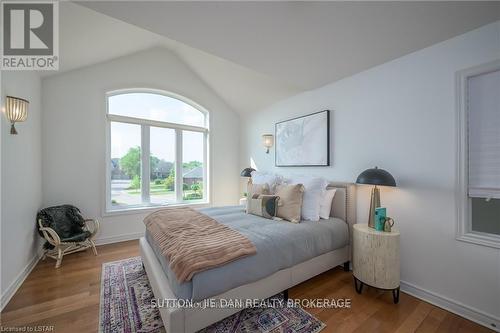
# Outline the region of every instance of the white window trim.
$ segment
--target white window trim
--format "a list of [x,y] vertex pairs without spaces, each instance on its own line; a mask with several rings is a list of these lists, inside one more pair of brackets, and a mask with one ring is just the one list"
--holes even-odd
[[[105,159],[105,197],[102,216],[110,216],[128,214],[138,214],[150,212],[162,207],[175,207],[179,206],[200,207],[206,207],[210,206],[212,193],[211,184],[211,155],[209,151],[210,144],[209,139],[209,127],[210,122],[209,113],[207,109],[183,96],[163,90],[146,88],[129,88],[110,91],[105,93],[105,119],[106,123],[105,130],[106,140]],[[170,204],[156,205],[141,205],[117,208],[112,209],[111,200],[110,164],[111,150],[111,121],[134,124],[141,126],[141,151],[145,151],[147,154],[141,154],[141,161],[142,165],[149,166],[149,129],[151,126],[156,127],[174,129],[176,137],[176,149],[180,149],[180,156],[182,156],[182,142],[179,138],[182,130],[204,133],[204,180],[203,193],[205,200],[191,203],[179,201],[179,195],[182,200],[182,191],[177,191],[177,189],[182,188],[182,184],[177,184],[180,178],[176,176],[176,198],[178,202]],[[109,97],[128,93],[151,93],[177,99],[190,105],[205,115],[205,126],[202,127],[166,122],[109,114]],[[182,166],[182,158],[178,162],[176,157],[175,170]],[[144,193],[141,188],[141,196],[149,196],[149,193]],[[141,167],[141,173],[145,173],[149,170]],[[140,175],[144,178],[144,174]]]
[[456,157],[457,161],[456,188],[456,200],[457,216],[456,239],[462,241],[495,248],[500,248],[500,235],[474,231],[472,229],[472,224],[471,201],[468,195],[468,129],[467,122],[468,116],[467,99],[468,93],[467,80],[471,77],[495,71],[500,70],[500,60],[477,66],[457,72],[456,77],[456,99],[457,151]]

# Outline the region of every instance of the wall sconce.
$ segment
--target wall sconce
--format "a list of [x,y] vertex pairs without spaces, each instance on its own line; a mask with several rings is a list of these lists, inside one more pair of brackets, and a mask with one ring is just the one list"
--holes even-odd
[[27,115],[29,101],[18,97],[6,96],[5,114],[7,118],[11,123],[10,134],[14,135],[18,134],[14,126],[16,122],[22,122],[27,119]]
[[274,142],[274,138],[272,134],[264,134],[263,136],[262,134],[262,139],[263,145],[266,149],[266,153],[268,154],[269,153],[269,149],[273,146]]

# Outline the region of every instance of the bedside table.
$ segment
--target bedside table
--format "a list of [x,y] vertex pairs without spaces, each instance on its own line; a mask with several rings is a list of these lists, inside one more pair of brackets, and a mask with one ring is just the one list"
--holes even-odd
[[239,204],[241,206],[246,206],[247,200],[247,198],[245,197],[241,198],[240,197]]
[[384,290],[392,290],[394,304],[399,302],[400,282],[400,256],[399,252],[400,240],[400,234],[398,230],[393,227],[392,232],[382,232],[368,227],[368,224],[355,224],[353,227],[353,272],[355,288],[358,293],[362,293],[363,285],[366,285]]

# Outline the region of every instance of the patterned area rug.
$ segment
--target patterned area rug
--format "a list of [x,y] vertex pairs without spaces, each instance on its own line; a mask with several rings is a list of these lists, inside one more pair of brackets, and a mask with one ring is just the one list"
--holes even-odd
[[[103,264],[101,282],[100,315],[99,332],[114,333],[165,333],[159,310],[151,305],[151,301],[154,297],[140,257],[136,257]],[[257,332],[276,333],[280,332],[315,333],[321,331],[326,325],[299,307],[284,307],[282,308],[251,308],[245,309],[200,331],[204,333],[218,333]],[[283,297],[281,294],[273,297]]]

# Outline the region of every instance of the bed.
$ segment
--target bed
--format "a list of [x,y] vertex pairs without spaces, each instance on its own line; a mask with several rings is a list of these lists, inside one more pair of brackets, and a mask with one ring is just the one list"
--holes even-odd
[[[156,299],[187,299],[198,301],[208,298],[221,299],[265,299],[302,282],[312,277],[350,260],[351,227],[355,222],[355,185],[348,183],[330,183],[329,187],[338,189],[333,201],[331,218],[317,222],[304,221],[299,224],[269,220],[256,216],[245,214],[241,206],[206,208],[200,211],[246,236],[257,247],[257,254],[239,259],[223,266],[196,273],[192,280],[181,284],[177,281],[166,260],[159,252],[148,233],[140,241],[141,256]],[[232,308],[176,308],[160,307],[160,313],[166,329],[168,333],[195,332],[240,310]]]

